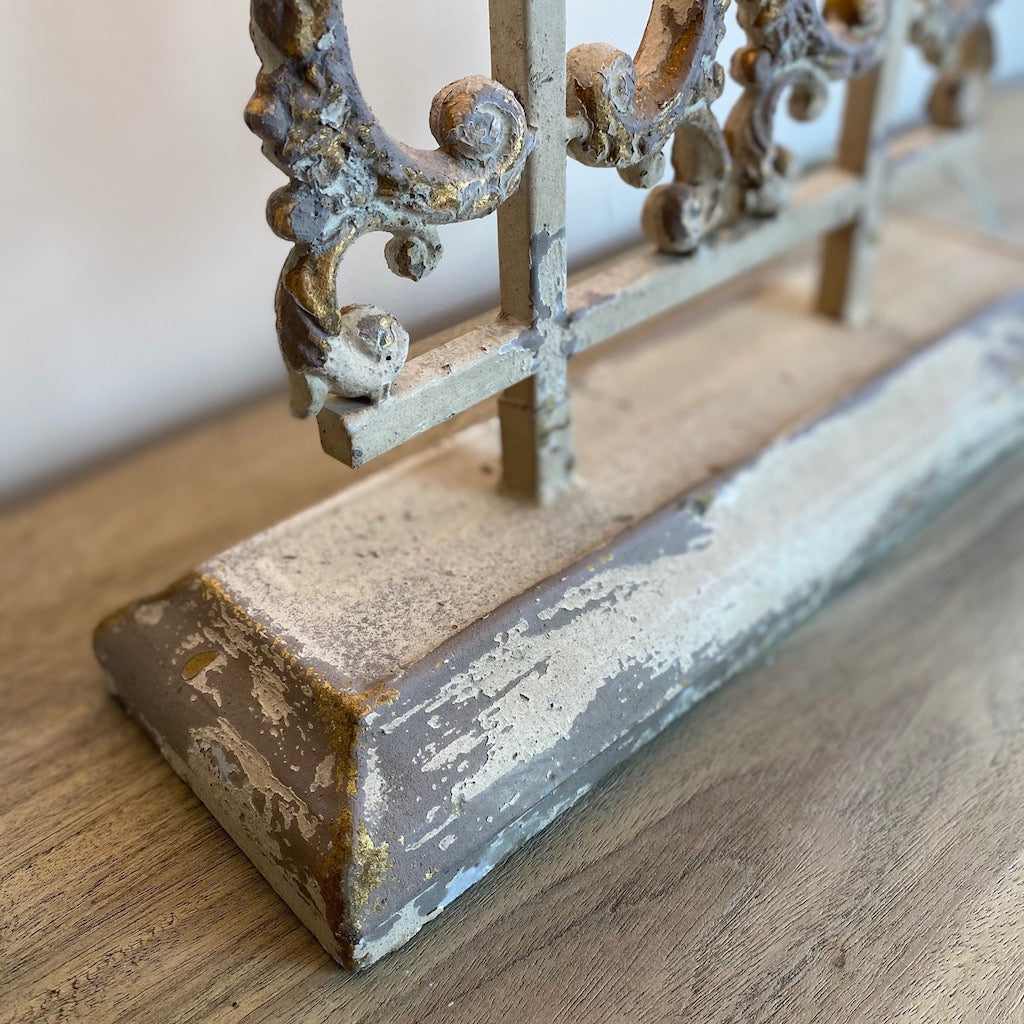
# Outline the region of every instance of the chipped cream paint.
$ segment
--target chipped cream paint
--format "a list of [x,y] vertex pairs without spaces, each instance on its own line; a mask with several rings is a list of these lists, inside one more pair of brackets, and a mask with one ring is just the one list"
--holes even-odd
[[316,766],[313,781],[310,786],[310,791],[314,792],[318,789],[332,789],[336,787],[337,783],[336,763],[334,754],[328,754]]
[[[473,750],[483,742],[483,737],[467,734],[459,734],[455,740],[436,754],[437,745],[433,743],[428,745],[427,749],[431,751],[431,756],[421,767],[421,771],[430,772],[447,763],[451,763],[451,759],[461,753],[467,753]],[[434,715],[428,722],[428,727],[435,728],[430,722],[438,717]],[[448,729],[445,734],[451,735],[456,729]]]
[[199,632],[194,632],[186,635],[175,648],[175,654],[179,656],[189,651],[193,650],[203,642],[203,635]]
[[398,911],[390,916],[372,938],[363,937],[355,949],[355,959],[362,964],[370,964],[408,941],[427,923],[438,915],[457,898],[480,880],[528,837],[537,834],[591,789],[588,783],[561,797],[541,800],[526,814],[495,835],[479,857],[461,867],[447,878],[434,882],[438,869],[429,869],[424,875],[424,882],[431,882],[416,899],[409,901]]
[[140,605],[135,608],[133,613],[135,618],[141,625],[152,626],[158,625],[162,618],[164,613],[168,606],[168,602],[165,600]]
[[[253,814],[261,818],[266,832],[272,834],[279,830],[274,818],[279,818],[281,826],[288,828],[294,823],[307,841],[316,831],[317,821],[302,798],[278,778],[265,758],[249,743],[242,738],[232,724],[221,717],[217,725],[190,730],[193,745],[188,757],[189,766],[194,773],[208,771],[207,766],[211,757],[222,780],[238,792],[240,799],[247,801]],[[260,798],[261,809],[254,798],[258,794]]]
[[[924,480],[969,468],[964,460],[1002,425],[1019,430],[1020,404],[998,399],[1010,396],[1009,380],[990,377],[991,400],[980,407],[970,393],[964,398],[964,380],[991,373],[987,364],[977,365],[975,340],[967,336],[939,355],[918,359],[912,382],[893,382],[873,404],[870,418],[855,406],[774,447],[722,486],[701,518],[707,533],[693,547],[637,565],[593,562],[587,579],[535,614],[545,625],[567,618],[563,625],[533,632],[525,619],[494,637],[493,646],[424,703],[410,708],[390,724],[392,728],[422,717],[428,730],[439,709],[475,702],[481,706],[468,728],[423,761],[420,771],[449,780],[449,815],[407,844],[412,851],[446,831],[456,818],[455,807],[479,797],[522,765],[544,756],[569,735],[604,686],[632,667],[661,689],[663,704],[683,693],[697,657],[714,659],[758,620],[784,616],[787,609],[845,573],[847,563],[885,520],[901,480]],[[1012,340],[1019,324],[991,321],[988,340],[1005,339],[1005,358],[1021,359]],[[476,771],[458,774],[464,754],[483,746],[487,753]],[[944,454],[928,441],[942,433],[957,440]]]
[[250,667],[252,682],[252,696],[257,700],[265,719],[275,725],[287,726],[292,709],[288,699],[288,686],[274,671],[265,665],[253,662]]
[[338,940],[330,930],[326,905],[317,878],[283,868],[281,850],[275,838],[253,827],[253,820],[235,789],[224,785],[220,777],[205,770],[205,763],[190,756],[186,761],[153,730],[149,723],[140,717],[140,722],[157,742],[161,752],[177,775],[190,786],[226,829],[234,840],[327,951],[336,959],[343,953]]
[[364,796],[363,813],[370,827],[376,830],[385,827],[387,819],[387,791],[388,785],[380,764],[376,747],[370,746],[365,752],[365,761],[363,767],[363,792]]

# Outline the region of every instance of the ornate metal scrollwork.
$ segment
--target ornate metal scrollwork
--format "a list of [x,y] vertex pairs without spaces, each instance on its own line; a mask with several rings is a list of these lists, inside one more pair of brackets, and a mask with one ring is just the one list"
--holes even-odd
[[673,160],[676,182],[654,189],[645,207],[644,226],[654,242],[668,251],[690,251],[715,222],[729,157],[720,128],[708,108],[723,90],[724,72],[714,59],[724,33],[724,13],[730,0],[656,0],[635,58],[602,42],[584,45],[571,49],[567,58],[567,113],[586,128],[569,142],[571,156],[592,167],[615,167],[627,183],[646,188],[660,181],[664,167],[663,149],[674,133]]
[[735,53],[730,72],[745,90],[729,115],[724,129],[733,160],[733,172],[736,192],[731,213],[734,218],[745,213],[762,216],[774,215],[786,202],[793,165],[792,153],[773,142],[774,117],[781,97],[789,89],[789,112],[798,120],[811,120],[820,113],[827,98],[828,82],[861,75],[877,64],[884,50],[893,0],[826,0],[822,10],[817,0],[738,0],[738,20],[748,36],[748,45]]
[[946,127],[961,128],[976,121],[979,115],[984,86],[994,61],[994,44],[986,18],[994,0],[915,0],[915,9],[910,32],[911,41],[919,47],[927,61],[939,70],[939,76],[929,98],[928,109],[933,122]]
[[361,92],[354,74],[341,0],[252,0],[252,36],[263,65],[245,115],[248,126],[264,141],[263,153],[292,180],[269,198],[268,219],[276,234],[294,243],[279,280],[276,298],[278,337],[292,383],[292,411],[301,417],[317,413],[329,394],[379,401],[386,396],[408,353],[409,336],[396,318],[368,304],[338,307],[337,268],[346,251],[360,235],[378,230],[391,234],[384,253],[391,271],[417,281],[437,265],[442,250],[435,226],[488,215],[517,189],[532,140],[522,107],[510,91],[484,77],[467,77],[444,88],[432,101],[429,126],[440,147],[434,151],[415,150],[396,141],[379,126]]

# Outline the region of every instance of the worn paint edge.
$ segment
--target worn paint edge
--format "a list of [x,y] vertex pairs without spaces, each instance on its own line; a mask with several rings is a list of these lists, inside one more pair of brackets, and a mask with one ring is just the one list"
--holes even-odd
[[[666,702],[631,728],[552,789],[533,779],[534,803],[523,793],[526,812],[503,827],[497,827],[489,841],[476,850],[452,849],[436,883],[419,891],[404,907],[370,929],[356,948],[367,963],[395,948],[510,852],[577,800],[597,778],[650,739],[704,695],[718,687],[819,606],[831,594],[916,527],[949,496],[1001,455],[1024,441],[1024,294],[1018,294],[986,311],[976,323],[956,331],[879,378],[814,423],[795,431],[731,474],[677,502],[629,530],[581,563],[615,562],[636,536],[655,533],[667,517],[678,516],[681,508],[700,510],[710,496],[733,500],[734,482],[757,476],[760,465],[783,452],[828,447],[829,437],[886,404],[906,421],[910,439],[895,453],[866,453],[869,466],[886,466],[889,479],[873,498],[883,498],[875,515],[854,531],[852,548],[840,543],[815,573],[808,574],[780,605],[751,605],[759,611],[728,636],[718,637],[708,659],[682,687],[670,687]],[[918,402],[927,401],[937,372],[948,388],[964,387],[963,400],[948,411],[961,419],[932,432],[910,432],[915,410],[904,413],[901,406],[909,386]],[[489,616],[476,638],[463,642],[487,660],[487,634],[500,633],[537,599],[547,608],[561,584],[548,579]],[[560,577],[567,593],[575,588],[571,568]],[[428,710],[444,712],[433,698]],[[791,466],[796,472],[802,460],[798,453]],[[426,661],[440,660],[447,646]],[[1013,323],[1012,338],[1006,334],[1007,321]],[[585,737],[596,743],[598,734]]]

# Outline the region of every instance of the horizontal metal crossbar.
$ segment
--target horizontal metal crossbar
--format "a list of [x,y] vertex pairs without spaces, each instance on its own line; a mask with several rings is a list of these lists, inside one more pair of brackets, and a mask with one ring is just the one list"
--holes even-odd
[[[856,175],[829,166],[808,174],[796,187],[785,217],[743,221],[691,255],[683,257],[662,254],[643,244],[570,278],[567,292],[569,354],[578,353],[757,267],[781,252],[853,222],[864,201],[864,186]],[[457,336],[411,359],[395,384],[389,400],[375,405],[344,399],[330,399],[317,417],[324,452],[356,468],[528,378],[534,371],[537,357],[530,347],[532,328],[499,318],[497,311],[492,321],[446,332]],[[976,147],[977,132],[926,127],[903,132],[888,145],[886,184],[893,191],[903,188],[912,176],[934,165],[966,159]]]

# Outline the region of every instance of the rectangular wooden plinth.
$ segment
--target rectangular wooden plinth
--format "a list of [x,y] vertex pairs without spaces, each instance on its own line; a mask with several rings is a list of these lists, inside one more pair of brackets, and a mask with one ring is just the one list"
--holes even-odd
[[805,614],[938,500],[1024,438],[1024,293],[1018,293],[910,357],[815,420],[792,429],[729,474],[719,474],[639,520],[628,475],[615,491],[594,480],[553,508],[537,510],[427,472],[455,456],[461,473],[474,450],[484,459],[487,423],[463,432],[443,454],[407,463],[225,552],[167,590],[114,616],[97,630],[97,650],[115,692],[158,743],[165,755],[333,956],[348,967],[371,963],[397,946],[621,761]]

